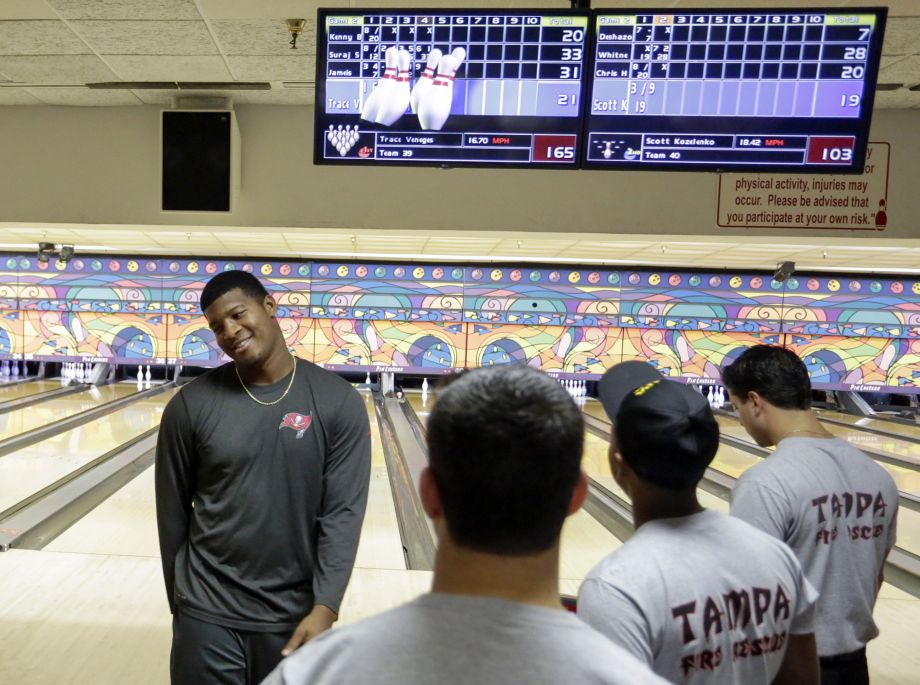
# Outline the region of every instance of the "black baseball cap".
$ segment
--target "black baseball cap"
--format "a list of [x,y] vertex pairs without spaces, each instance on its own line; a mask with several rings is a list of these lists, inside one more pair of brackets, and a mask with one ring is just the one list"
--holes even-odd
[[719,429],[707,400],[703,395],[683,383],[667,380],[649,363],[638,361],[627,361],[613,367],[606,372],[599,383],[599,398],[612,422],[618,450],[636,474],[642,479],[671,490],[684,490],[695,486],[716,454],[719,440]]

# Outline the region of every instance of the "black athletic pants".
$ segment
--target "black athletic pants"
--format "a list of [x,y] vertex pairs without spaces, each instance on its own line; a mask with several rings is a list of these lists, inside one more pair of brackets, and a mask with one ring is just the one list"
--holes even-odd
[[282,658],[281,651],[290,637],[291,631],[280,633],[247,632],[201,621],[177,611],[173,618],[173,635],[170,665],[171,685],[257,685],[272,671]]
[[821,678],[821,685],[869,685],[869,679],[865,647],[854,652],[820,658]]

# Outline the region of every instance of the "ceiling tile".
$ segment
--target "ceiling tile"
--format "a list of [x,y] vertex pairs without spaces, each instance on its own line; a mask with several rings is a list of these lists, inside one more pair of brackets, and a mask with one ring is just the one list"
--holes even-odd
[[284,18],[296,18],[315,17],[317,7],[348,7],[354,4],[349,0],[261,0],[257,2],[250,0],[197,0],[198,5],[207,18],[212,20],[241,19]]
[[9,76],[15,81],[27,83],[55,85],[83,85],[88,82],[112,80],[115,75],[104,62],[94,55],[36,55],[32,56],[0,56],[0,71]]
[[218,52],[204,21],[73,21],[70,25],[91,45],[98,54],[109,55],[212,55]]
[[292,50],[289,44],[291,38],[283,18],[254,21],[212,21],[211,26],[223,53],[229,55],[269,55],[282,56],[315,54],[315,11],[306,21],[304,32],[297,38],[298,50]]
[[920,15],[910,17],[901,17],[889,20],[886,25],[883,49],[884,55],[906,55],[920,53]]
[[877,91],[875,95],[874,103],[875,109],[899,109],[916,107],[920,107],[920,92],[910,90],[904,88],[894,91]]
[[0,55],[38,55],[88,54],[92,52],[85,43],[69,29],[63,21],[36,20],[34,21],[0,21]]
[[920,81],[920,55],[915,55],[904,58],[900,58],[889,66],[884,66],[880,71],[878,83],[903,83],[909,85],[914,85]]
[[63,18],[71,20],[170,20],[184,19],[197,20],[201,18],[193,0],[45,0],[48,4],[58,11]]
[[299,105],[308,106],[314,103],[314,90],[305,88],[289,89],[272,88],[272,90],[252,91],[235,91],[229,94],[234,103],[249,105]]
[[220,55],[196,56],[109,55],[106,60],[121,80],[132,81],[229,81],[233,78]]
[[235,79],[243,81],[315,81],[315,61],[313,57],[304,53],[298,55],[281,57],[265,56],[228,56],[227,60]]
[[41,105],[45,103],[36,98],[25,90],[21,88],[4,87],[0,87],[0,106],[17,105]]
[[0,4],[0,21],[9,20],[34,19],[59,19],[55,13],[44,0],[3,0]]
[[47,105],[76,106],[127,106],[141,104],[136,96],[129,91],[100,91],[79,87],[29,87],[28,91]]

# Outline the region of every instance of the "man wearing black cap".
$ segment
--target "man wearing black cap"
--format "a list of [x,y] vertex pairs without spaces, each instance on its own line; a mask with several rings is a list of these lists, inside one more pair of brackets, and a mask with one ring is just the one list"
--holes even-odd
[[618,550],[599,562],[582,585],[578,602],[578,616],[647,663],[659,674],[674,683],[818,683],[818,665],[813,632],[815,590],[809,585],[796,558],[785,545],[745,523],[718,512],[703,509],[696,496],[696,486],[717,451],[719,432],[706,398],[685,385],[666,380],[649,364],[632,360],[610,369],[600,381],[600,399],[614,424],[609,460],[615,479],[632,500],[635,534]]

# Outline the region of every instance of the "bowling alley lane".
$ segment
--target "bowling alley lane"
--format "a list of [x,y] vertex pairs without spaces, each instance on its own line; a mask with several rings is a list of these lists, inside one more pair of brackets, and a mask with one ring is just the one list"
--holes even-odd
[[14,400],[59,388],[61,387],[59,381],[41,379],[23,383],[9,384],[0,384],[0,408],[2,408],[3,403]]
[[138,392],[136,383],[124,383],[110,384],[61,397],[51,398],[44,402],[5,413],[0,414],[0,440],[9,438],[37,428],[46,426],[79,413]]
[[[606,554],[620,546],[621,542],[586,511],[581,510],[567,519],[562,531],[560,557],[560,578],[567,581],[581,581],[594,565],[602,559]],[[423,423],[427,420],[427,415],[434,403],[433,396],[429,395],[424,402],[422,393],[409,393],[404,395]]]
[[176,390],[174,388],[130,404],[111,414],[51,437],[28,447],[0,457],[0,511],[4,510],[129,440],[158,425],[163,409]]
[[[889,451],[878,446],[896,442],[879,435],[848,429],[825,422],[824,426],[833,434],[848,440],[856,446],[880,452]],[[899,466],[880,461],[878,463],[890,473],[896,482],[899,491],[909,494],[920,496],[920,470],[908,467]],[[726,416],[717,416],[721,433],[748,442],[753,442],[737,419]]]
[[[154,469],[152,465],[44,548],[48,551],[155,557],[159,556],[155,508]],[[371,476],[367,510],[363,526],[355,564],[356,568],[388,569],[405,570],[405,560],[382,447],[376,420],[372,395],[368,392],[361,392],[370,422],[372,439]]]
[[920,440],[920,425],[912,425],[894,421],[864,417],[828,410],[817,410],[819,417],[846,423],[858,428],[870,428],[874,430],[879,430],[913,439]]

